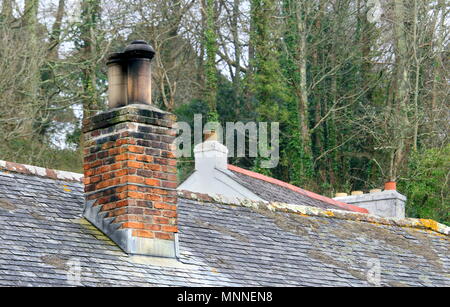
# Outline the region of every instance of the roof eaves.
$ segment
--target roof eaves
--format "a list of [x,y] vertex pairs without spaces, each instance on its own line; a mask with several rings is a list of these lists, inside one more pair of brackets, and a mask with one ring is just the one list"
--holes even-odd
[[305,190],[293,185],[274,178],[270,177],[235,166],[229,164],[228,167],[229,170],[233,171],[261,180],[286,188],[298,193],[317,200],[321,201],[339,208],[361,213],[370,213],[367,209],[348,204],[338,201],[332,199],[312,192],[307,190]]
[[177,191],[180,198],[196,201],[200,203],[215,203],[233,206],[238,206],[262,210],[268,210],[274,212],[281,212],[306,216],[311,216],[331,218],[360,222],[364,222],[373,224],[430,230],[440,235],[450,236],[450,227],[439,223],[433,220],[409,218],[402,219],[396,218],[386,218],[363,213],[346,211],[335,209],[325,209],[309,206],[289,204],[277,202],[268,202],[252,201],[247,199],[243,199],[238,202],[230,203],[226,197],[218,195],[211,196],[206,194],[196,193],[189,191]]

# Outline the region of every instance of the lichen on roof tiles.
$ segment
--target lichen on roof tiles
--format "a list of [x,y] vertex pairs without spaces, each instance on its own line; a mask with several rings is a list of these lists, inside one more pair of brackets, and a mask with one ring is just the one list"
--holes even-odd
[[10,211],[17,209],[17,206],[16,206],[12,203],[9,201],[5,199],[0,199],[0,208],[5,210]]
[[[373,286],[367,276],[368,261],[375,259],[380,262],[382,286],[450,286],[450,269],[448,228],[435,222],[412,219],[383,219],[365,214],[280,203],[242,201],[238,204],[228,204],[222,199],[180,191],[178,203],[179,225],[179,258],[173,263],[163,263],[154,259],[138,259],[125,253],[81,216],[84,205],[83,186],[81,182],[65,181],[15,172],[9,174],[0,170],[0,198],[10,205],[8,210],[0,208],[0,285],[29,285],[70,286],[66,270],[75,259],[81,263],[81,285],[88,286],[323,286]],[[68,186],[69,191],[64,191],[64,185]]]
[[[238,206],[249,207],[255,209],[264,209],[275,212],[286,212],[299,215],[310,216],[317,216],[364,222],[375,224],[425,229],[431,230],[438,235],[449,235],[450,231],[450,227],[444,225],[432,220],[409,218],[404,219],[379,217],[377,216],[359,213],[333,209],[325,209],[307,205],[293,204],[289,204],[277,202],[260,202],[243,199],[238,203],[229,204],[232,206]],[[178,195],[184,198],[201,201],[202,202],[212,202],[227,203],[220,200],[225,199],[217,195],[211,196],[203,194],[197,194],[186,191],[178,191]]]

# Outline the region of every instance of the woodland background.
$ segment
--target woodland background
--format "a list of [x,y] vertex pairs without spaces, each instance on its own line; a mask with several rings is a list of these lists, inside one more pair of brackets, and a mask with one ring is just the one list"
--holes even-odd
[[[155,105],[178,114],[179,120],[192,122],[194,113],[203,113],[205,120],[232,121],[280,121],[280,164],[274,169],[261,169],[259,159],[233,158],[230,162],[326,195],[382,187],[386,180],[397,180],[399,192],[408,195],[407,214],[412,217],[433,218],[450,226],[449,207],[450,146],[449,141],[449,2],[445,0],[125,0],[0,0],[0,159],[59,169],[81,172],[81,119],[106,108],[106,57],[110,52],[119,51],[134,39],[145,39],[157,50],[153,64],[153,96]],[[193,159],[183,159],[180,164],[180,181],[193,169]],[[383,13],[376,15],[378,5]]]

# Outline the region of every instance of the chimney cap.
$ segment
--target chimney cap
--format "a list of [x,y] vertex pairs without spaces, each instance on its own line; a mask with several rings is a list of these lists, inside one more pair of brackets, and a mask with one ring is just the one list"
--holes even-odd
[[155,52],[154,50],[146,41],[142,40],[135,40],[129,45],[124,49],[124,54],[128,56],[130,56],[142,58],[147,58],[151,60],[154,56]]
[[355,196],[356,195],[362,195],[365,193],[362,191],[353,191],[352,190],[351,195]]
[[346,193],[337,193],[336,192],[335,197],[346,197],[349,195]]
[[118,52],[114,53],[112,53],[108,56],[107,61],[107,65],[114,63],[117,63],[123,61],[124,55],[124,53]]
[[205,141],[218,141],[218,136],[216,131],[214,130],[207,130],[209,131],[205,131],[204,134]]
[[377,193],[382,192],[382,189],[377,189],[379,188],[375,189],[372,189],[368,192],[372,194],[374,193]]
[[394,181],[389,181],[385,183],[384,191],[385,190],[397,190],[396,187],[396,182]]

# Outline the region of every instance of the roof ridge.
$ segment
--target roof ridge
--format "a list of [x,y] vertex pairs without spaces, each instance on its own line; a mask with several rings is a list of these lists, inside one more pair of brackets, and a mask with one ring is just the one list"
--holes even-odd
[[357,206],[344,203],[330,198],[301,188],[283,181],[248,170],[229,164],[228,165],[228,169],[251,177],[257,179],[265,181],[291,190],[295,192],[309,197],[329,204],[335,206],[339,208],[346,209],[355,212],[365,213],[369,213],[368,209],[362,208]]
[[406,218],[402,219],[398,218],[388,218],[357,212],[352,212],[336,209],[325,209],[309,206],[283,203],[279,202],[267,202],[255,201],[247,199],[239,199],[238,202],[230,202],[225,195],[216,195],[212,196],[207,194],[198,193],[184,190],[185,191],[178,191],[178,196],[181,198],[203,202],[224,204],[225,205],[236,206],[267,210],[274,212],[283,212],[306,216],[314,216],[332,218],[375,224],[430,230],[442,235],[450,236],[450,227],[430,219],[426,219]]
[[30,175],[36,175],[36,176],[62,180],[67,181],[83,182],[83,174],[72,172],[65,171],[46,168],[30,165],[11,162],[0,160],[0,170],[5,170],[11,172],[20,173]]
[[[415,228],[431,230],[438,233],[449,236],[450,234],[450,227],[430,219],[403,218],[405,219],[379,217],[365,213],[345,211],[337,209],[323,209],[316,207],[276,202],[267,202],[255,201],[247,199],[238,199],[238,203],[229,201],[226,196],[218,195],[212,196],[205,194],[188,191],[178,191],[178,194],[181,198],[205,202],[212,202],[230,205],[262,209],[278,212],[284,212],[302,215],[326,217],[366,222],[370,223],[403,227]],[[4,170],[17,173],[28,174],[55,179],[70,181],[83,182],[83,175],[79,173],[58,170],[11,162],[0,160],[0,170]],[[238,172],[243,171],[259,175],[289,185],[289,184],[273,178],[249,171],[232,165],[228,165],[229,168]],[[320,196],[320,195],[305,190],[303,191]],[[300,190],[304,189],[296,187]],[[261,178],[253,177],[259,179]]]

